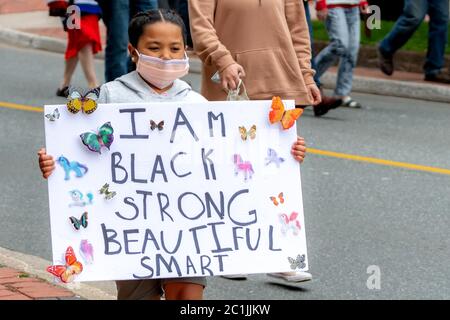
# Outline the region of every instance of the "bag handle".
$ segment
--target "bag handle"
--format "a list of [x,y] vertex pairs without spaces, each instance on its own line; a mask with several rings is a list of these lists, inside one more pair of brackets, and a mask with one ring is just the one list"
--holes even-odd
[[[233,101],[246,100],[250,100],[248,96],[246,88],[242,79],[239,79],[239,82],[237,88],[234,90],[230,89],[228,90],[227,101]],[[243,90],[242,94],[240,93],[241,91],[241,85]]]

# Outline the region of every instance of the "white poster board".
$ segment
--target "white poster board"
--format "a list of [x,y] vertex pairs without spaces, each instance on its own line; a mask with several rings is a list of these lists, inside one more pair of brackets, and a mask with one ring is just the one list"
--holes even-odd
[[[280,123],[271,125],[268,120],[271,101],[232,102],[116,104],[99,105],[95,112],[89,115],[82,113],[70,114],[65,105],[44,106],[46,115],[58,108],[61,117],[54,121],[45,120],[46,146],[48,154],[54,156],[56,168],[48,180],[53,258],[55,264],[65,265],[64,254],[69,246],[73,248],[78,261],[83,264],[83,271],[75,277],[75,281],[88,281],[205,276],[245,273],[249,274],[298,270],[308,270],[308,266],[299,164],[290,153],[291,147],[297,136],[295,124],[290,130],[282,130]],[[109,121],[113,129],[114,140],[109,149],[101,147],[101,154],[89,150],[82,142],[80,134],[87,132],[97,133],[99,128]],[[238,127],[243,126],[248,130],[256,124],[256,138],[243,140]],[[70,217],[82,220],[83,212],[87,212],[87,224],[76,229]],[[99,191],[105,183],[109,184],[108,192],[116,192],[116,196],[108,200]],[[150,128],[150,120],[165,122],[162,130]],[[89,257],[80,247],[87,244],[93,247],[93,257]],[[293,101],[285,101],[286,109],[293,108]],[[64,161],[72,164],[72,169],[64,169]],[[239,162],[234,158],[234,154],[241,155]],[[269,155],[268,148],[276,152]]]

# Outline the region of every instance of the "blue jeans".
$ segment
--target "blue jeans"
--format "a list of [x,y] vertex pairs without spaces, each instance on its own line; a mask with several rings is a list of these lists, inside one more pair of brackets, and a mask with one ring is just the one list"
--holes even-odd
[[360,16],[359,7],[351,8],[329,8],[326,23],[326,27],[330,41],[329,45],[318,54],[314,60],[317,67],[317,72],[316,76],[319,78],[339,59],[340,61],[338,70],[336,87],[334,93],[337,96],[348,96],[352,90],[353,74],[353,70],[356,66],[358,56],[360,41]]
[[391,31],[382,41],[379,48],[382,53],[387,56],[391,56],[407,42],[423,21],[428,12],[430,19],[429,26],[428,49],[426,60],[424,67],[425,74],[432,75],[439,73],[444,64],[444,56],[447,39],[449,16],[449,0],[405,0],[404,10]]
[[[311,46],[311,55],[313,55],[313,31],[311,19],[310,11],[309,7],[308,2],[301,0],[299,1],[303,1],[305,10],[305,13],[309,30]],[[320,87],[321,85],[320,80],[317,76],[317,71],[316,74],[314,76],[314,82],[315,80],[317,86]],[[312,57],[311,62],[311,67],[313,70],[317,70],[317,68],[315,64],[315,61]]]
[[177,12],[181,17],[185,25],[186,29],[187,43],[185,44],[189,46],[189,47],[193,47],[192,36],[191,38],[190,27],[188,8],[188,0],[170,0],[169,3],[171,8]]
[[98,2],[102,9],[104,22],[107,28],[107,38],[105,52],[105,82],[112,81],[121,76],[134,69],[128,56],[128,26],[130,21],[135,14],[139,12],[158,8],[158,4],[157,0],[99,0]]

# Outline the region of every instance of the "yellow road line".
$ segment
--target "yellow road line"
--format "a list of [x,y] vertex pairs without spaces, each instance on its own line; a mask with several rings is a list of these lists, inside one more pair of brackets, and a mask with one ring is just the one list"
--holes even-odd
[[42,107],[37,107],[24,105],[6,102],[0,101],[0,107],[8,108],[13,109],[29,111],[36,112],[43,112],[44,108]]
[[[408,163],[381,159],[348,154],[329,151],[316,149],[312,148],[308,148],[308,153],[313,154],[355,161],[387,166],[396,167],[418,171],[422,171],[447,175],[450,175],[450,169],[439,168]],[[0,101],[0,107],[21,110],[36,112],[43,112],[44,109],[41,107],[37,107],[24,105],[5,102]]]
[[354,155],[335,152],[316,149],[308,148],[308,153],[343,159],[349,160],[369,163],[388,166],[394,167],[398,167],[406,169],[436,173],[450,175],[450,170],[448,169],[426,166],[394,161],[368,157]]

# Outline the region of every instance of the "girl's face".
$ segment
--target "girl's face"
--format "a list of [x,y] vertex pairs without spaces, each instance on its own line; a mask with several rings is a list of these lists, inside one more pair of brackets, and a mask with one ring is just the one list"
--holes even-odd
[[[160,21],[152,24],[146,25],[143,32],[138,41],[137,48],[140,54],[159,58],[164,60],[179,59],[183,59],[185,56],[185,49],[184,40],[181,27],[173,23]],[[129,50],[133,61],[137,64],[139,57],[131,44],[129,44]]]

